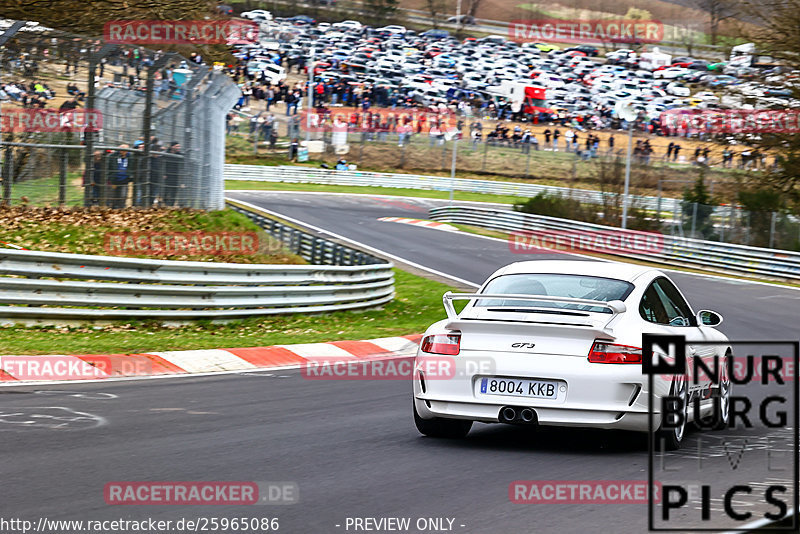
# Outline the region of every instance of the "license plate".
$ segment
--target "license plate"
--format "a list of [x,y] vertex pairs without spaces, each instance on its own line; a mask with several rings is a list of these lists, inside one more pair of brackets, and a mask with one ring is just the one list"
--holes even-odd
[[476,383],[479,394],[486,395],[512,396],[534,398],[542,398],[555,399],[558,395],[559,383],[554,381],[501,378],[483,378]]

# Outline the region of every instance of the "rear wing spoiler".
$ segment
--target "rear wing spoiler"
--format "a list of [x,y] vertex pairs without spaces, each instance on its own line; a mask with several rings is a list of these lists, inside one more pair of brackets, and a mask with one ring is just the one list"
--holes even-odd
[[[617,315],[626,311],[626,305],[621,300],[613,300],[608,302],[577,298],[542,295],[491,294],[453,293],[448,291],[443,296],[443,303],[449,320],[454,321],[460,318],[453,305],[453,300],[493,299],[516,300],[523,300],[541,302],[566,303],[592,306],[605,308],[612,312],[612,316],[606,324],[607,324]],[[552,308],[537,307],[532,306],[530,311],[552,311]]]

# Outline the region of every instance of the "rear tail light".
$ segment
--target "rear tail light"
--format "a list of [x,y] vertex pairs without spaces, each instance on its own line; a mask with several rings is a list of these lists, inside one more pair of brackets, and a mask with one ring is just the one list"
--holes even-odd
[[640,364],[642,361],[642,350],[638,347],[615,344],[604,341],[595,341],[589,353],[588,360],[593,363],[631,364]]
[[460,332],[452,332],[445,334],[435,334],[424,337],[420,347],[423,352],[446,355],[459,355],[461,334]]

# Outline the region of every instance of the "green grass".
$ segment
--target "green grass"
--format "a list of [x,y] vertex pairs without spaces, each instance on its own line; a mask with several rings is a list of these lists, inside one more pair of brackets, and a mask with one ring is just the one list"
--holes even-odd
[[[22,197],[26,197],[28,201],[31,205],[58,205],[59,195],[59,175],[49,177],[23,181],[12,184],[12,204],[17,204],[21,202]],[[83,201],[83,188],[75,183],[80,179],[80,174],[72,172],[67,174],[67,179],[65,205],[69,206],[82,205]]]
[[[241,181],[231,180],[226,182],[226,190],[230,191],[241,190],[305,191],[365,194],[403,196],[423,198],[449,199],[449,191],[423,190],[369,186],[345,186],[322,184],[294,183],[251,181]],[[455,200],[466,201],[491,202],[510,204],[522,201],[524,197],[455,191],[454,196]]]
[[169,327],[153,322],[129,322],[114,326],[44,327],[12,327],[0,328],[0,354],[74,354],[137,353],[157,351],[264,346],[268,345],[365,339],[423,333],[430,324],[445,317],[441,296],[444,292],[455,288],[395,269],[396,295],[394,300],[380,309],[331,313],[322,315],[290,315],[248,319],[222,324],[203,321],[187,326]]

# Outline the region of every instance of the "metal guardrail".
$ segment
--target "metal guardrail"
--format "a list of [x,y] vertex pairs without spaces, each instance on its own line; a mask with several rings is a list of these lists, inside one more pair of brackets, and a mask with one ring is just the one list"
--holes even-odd
[[330,243],[295,229],[277,231],[299,244],[299,254],[319,264],[313,265],[260,265],[125,258],[6,249],[0,249],[0,317],[33,320],[83,320],[144,318],[165,319],[223,319],[289,313],[314,313],[375,307],[391,301],[394,294],[394,278],[392,264],[351,248]]
[[[800,282],[800,253],[781,250],[752,247],[658,234],[661,245],[658,252],[638,252],[628,249],[618,252],[607,250],[603,253],[663,264],[683,266],[705,271],[734,273],[764,278]],[[613,233],[620,236],[632,232],[613,227],[499,209],[457,206],[431,208],[429,215],[432,220],[469,225],[508,232],[560,231],[573,235],[580,233]],[[575,244],[580,245],[580,241],[576,240]]]
[[[238,181],[256,181],[390,187],[395,188],[448,191],[452,188],[457,191],[525,197],[533,197],[540,193],[569,197],[582,202],[603,205],[603,195],[611,196],[613,193],[603,193],[599,191],[524,183],[458,178],[452,179],[445,177],[407,174],[358,171],[340,171],[328,169],[293,166],[275,166],[227,164],[225,168],[225,180]],[[650,196],[631,196],[631,204],[643,209],[656,211],[659,207],[659,198]],[[660,210],[672,212],[680,209],[680,200],[672,198],[661,198]]]

